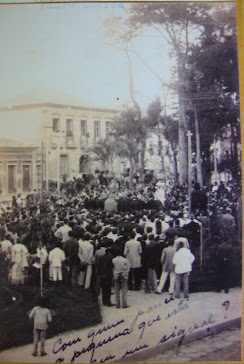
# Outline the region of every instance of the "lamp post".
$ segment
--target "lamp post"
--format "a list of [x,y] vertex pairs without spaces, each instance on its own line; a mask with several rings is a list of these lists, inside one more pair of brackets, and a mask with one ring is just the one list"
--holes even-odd
[[64,131],[61,131],[58,135],[58,140],[57,157],[57,189],[59,195],[60,192],[60,158],[61,142],[61,138],[64,133]]

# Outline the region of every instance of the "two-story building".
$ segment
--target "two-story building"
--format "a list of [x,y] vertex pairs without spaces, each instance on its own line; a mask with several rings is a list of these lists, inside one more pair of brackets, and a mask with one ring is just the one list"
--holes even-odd
[[[93,156],[92,149],[98,142],[107,137],[114,117],[118,112],[114,110],[97,108],[90,108],[78,106],[51,104],[44,104],[42,112],[42,118],[43,148],[47,165],[46,178],[52,180],[57,180],[59,169],[61,180],[69,179],[82,173],[94,173],[95,169],[102,168],[101,163]],[[118,169],[118,163],[115,163],[115,172],[121,172]]]
[[[60,99],[60,95],[54,96],[44,92],[44,96],[37,93],[33,93],[10,100],[0,105],[0,121],[1,137],[10,138],[21,142],[20,145],[36,147],[33,152],[33,156],[27,160],[31,161],[30,176],[30,189],[40,189],[40,164],[43,164],[43,180],[62,181],[68,180],[83,173],[93,173],[97,169],[103,169],[104,167],[92,153],[92,148],[100,141],[106,138],[110,130],[113,119],[120,111],[112,109],[79,105],[78,101],[64,96]],[[2,168],[2,178],[4,189],[10,193],[17,191],[20,192],[26,189],[19,181],[21,177],[12,171],[18,170],[18,161],[16,164],[12,164],[13,168]],[[115,174],[119,174],[125,170],[125,162],[118,158],[114,162],[113,170]],[[8,155],[2,151],[2,164],[8,163]],[[16,149],[16,153],[22,152]],[[12,186],[18,186],[18,189]]]

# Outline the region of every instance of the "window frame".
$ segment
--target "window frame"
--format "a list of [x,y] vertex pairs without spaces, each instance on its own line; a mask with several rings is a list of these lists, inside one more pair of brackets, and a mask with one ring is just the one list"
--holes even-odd
[[[60,118],[53,118],[53,132],[57,133],[60,132]],[[57,123],[55,128],[55,122]]]

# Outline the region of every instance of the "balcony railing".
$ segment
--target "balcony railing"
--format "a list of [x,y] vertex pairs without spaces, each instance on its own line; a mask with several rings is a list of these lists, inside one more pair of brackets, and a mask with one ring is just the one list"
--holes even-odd
[[73,131],[66,131],[66,136],[69,137],[73,137]]

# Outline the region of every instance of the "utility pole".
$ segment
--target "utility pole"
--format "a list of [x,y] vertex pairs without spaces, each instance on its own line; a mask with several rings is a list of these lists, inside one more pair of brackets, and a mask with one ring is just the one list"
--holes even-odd
[[43,199],[43,141],[42,139],[41,146],[41,183],[40,196],[42,202]]
[[188,140],[188,207],[189,215],[191,212],[191,199],[192,181],[192,151],[191,140],[192,134],[190,130],[189,130],[187,134]]
[[58,136],[57,153],[57,191],[59,195],[60,192],[60,158],[61,150],[62,136],[64,135],[64,131],[61,131]]
[[58,153],[57,158],[57,190],[59,195],[60,191],[60,142],[59,140],[57,151],[57,155]]
[[48,140],[48,136],[47,134],[46,145],[46,191],[48,194],[49,190],[49,149]]
[[49,131],[48,133],[47,129],[52,129],[53,131],[53,127],[52,126],[44,125],[43,128],[45,129],[45,133],[43,130],[44,136],[45,134],[46,144],[45,156],[46,162],[45,176],[46,182],[46,191],[48,194],[49,188],[49,145],[50,147],[49,143],[50,139],[49,138]]

